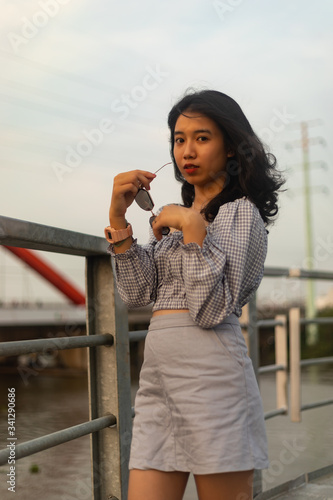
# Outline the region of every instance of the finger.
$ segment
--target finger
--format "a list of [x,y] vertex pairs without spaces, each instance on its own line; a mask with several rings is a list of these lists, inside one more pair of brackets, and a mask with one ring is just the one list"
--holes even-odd
[[148,176],[144,173],[139,172],[137,175],[137,180],[139,181],[140,185],[139,187],[143,187],[148,190],[150,189],[150,185],[151,181],[155,178],[155,174],[150,174],[152,175]]
[[159,240],[164,236],[168,235],[170,232],[170,227],[166,226],[164,222],[161,219],[157,220],[157,216],[152,216],[150,219],[150,224],[153,229],[154,234],[158,236],[157,239]]
[[161,229],[160,230],[154,222],[153,221],[152,227],[154,235],[159,242],[162,238],[162,234]]
[[132,193],[134,197],[137,193],[137,191],[138,189],[136,185],[132,183],[128,183],[119,186],[118,185],[114,192],[116,195],[117,196],[123,196],[129,193]]
[[127,184],[128,182],[132,182],[134,183],[140,181],[138,182],[144,183],[151,182],[156,176],[155,174],[145,171],[137,170],[133,170],[135,171],[126,172],[118,174],[114,179],[114,184]]
[[115,183],[115,186],[119,186],[124,187],[122,186],[127,186],[131,183],[134,187],[136,189],[136,193],[142,187],[148,190],[150,189],[150,183],[152,179],[147,179],[147,177],[143,174],[137,171],[133,172],[130,172],[128,176],[128,174],[118,178]]
[[156,174],[148,171],[138,170],[134,171],[138,173],[138,174],[142,174],[143,175],[147,178],[152,180],[153,179],[156,177]]

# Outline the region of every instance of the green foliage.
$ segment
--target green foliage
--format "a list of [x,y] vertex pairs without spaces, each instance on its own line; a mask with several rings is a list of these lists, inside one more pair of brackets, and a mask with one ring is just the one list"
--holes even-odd
[[36,464],[32,464],[30,467],[29,471],[31,472],[29,473],[38,473],[39,471],[39,466]]
[[[302,327],[301,338],[302,355],[302,359],[315,358],[320,357],[333,356],[333,321],[331,324],[317,325],[318,331],[318,342],[314,345],[310,346],[306,345],[306,340],[305,327]],[[333,318],[333,307],[329,307],[331,308],[326,308],[320,311],[317,315],[318,318]]]

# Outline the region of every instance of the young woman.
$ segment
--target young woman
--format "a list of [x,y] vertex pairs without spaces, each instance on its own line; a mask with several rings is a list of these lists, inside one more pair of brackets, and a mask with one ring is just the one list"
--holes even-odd
[[[261,283],[267,247],[267,232],[265,228],[277,213],[277,191],[284,182],[275,167],[275,158],[266,152],[238,104],[231,98],[217,91],[207,90],[186,95],[171,110],[168,120],[171,136],[171,152],[176,178],[182,185],[183,205],[166,205],[153,221],[149,244],[140,247],[132,236],[132,228],[125,219],[126,211],[142,188],[148,190],[155,175],[138,169],[115,176],[110,209],[109,250],[114,257],[118,287],[121,297],[131,307],[143,306],[153,302],[153,313],[145,345],[144,362],[140,376],[140,385],[136,398],[130,462],[129,500],[182,500],[190,471],[194,474],[199,500],[248,500],[252,498],[253,469],[268,468],[267,447],[262,404],[253,369],[239,325],[241,310]],[[169,235],[163,235],[165,227],[171,228]]]

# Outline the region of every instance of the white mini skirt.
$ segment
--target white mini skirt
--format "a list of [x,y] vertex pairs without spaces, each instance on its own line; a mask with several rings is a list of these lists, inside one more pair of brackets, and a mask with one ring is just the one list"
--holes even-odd
[[188,313],[176,313],[152,317],[145,343],[144,360],[140,375],[140,382],[135,401],[135,412],[129,469],[155,469],[163,471],[186,471],[195,474],[204,474],[268,468],[267,444],[262,403],[251,360],[247,354],[247,349],[237,317],[233,314],[213,329],[203,329],[195,324]]

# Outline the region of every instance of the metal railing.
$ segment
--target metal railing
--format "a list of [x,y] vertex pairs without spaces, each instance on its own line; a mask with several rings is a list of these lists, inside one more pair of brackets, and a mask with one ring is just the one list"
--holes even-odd
[[[88,434],[91,440],[91,452],[93,496],[94,500],[101,500],[107,498],[125,500],[127,496],[128,470],[128,462],[132,427],[127,310],[117,294],[109,255],[107,255],[105,240],[102,238],[6,217],[0,217],[0,244],[80,256],[86,257],[86,287],[87,337],[73,337],[2,343],[0,347],[0,355],[10,355],[42,351],[46,349],[70,349],[80,347],[89,347],[88,372],[90,421],[15,446],[15,458],[18,459]],[[7,463],[8,449],[0,451],[0,464]]]
[[[86,260],[86,290],[87,336],[54,338],[2,343],[0,347],[0,355],[6,356],[40,352],[50,349],[58,350],[89,347],[88,370],[90,421],[20,444],[16,445],[16,460],[88,434],[91,435],[93,499],[100,500],[106,498],[123,500],[127,499],[128,463],[132,424],[130,385],[129,340],[137,341],[145,338],[146,330],[128,332],[127,311],[116,290],[111,260],[107,252],[104,238],[84,234],[0,216],[0,244],[67,254],[84,256]],[[255,295],[249,303],[247,327],[250,354],[256,375],[275,372],[277,392],[276,408],[264,414],[266,419],[288,413],[288,388],[287,317],[281,315],[272,320],[258,320]],[[301,366],[333,361],[333,357],[308,360],[300,360],[300,325],[311,322],[322,323],[333,323],[329,318],[301,320],[299,310],[291,309],[289,317],[290,341],[290,382],[291,390],[290,413],[293,421],[300,421],[300,411],[333,403],[329,400],[302,406],[300,398]],[[275,327],[275,364],[259,368],[258,330],[264,327]],[[333,273],[307,270],[269,267],[265,269],[264,277],[283,277],[333,280]],[[255,495],[261,492],[260,472],[256,470]],[[0,450],[0,465],[7,462],[8,450]]]
[[[256,375],[272,372],[276,372],[276,409],[265,413],[265,419],[290,413],[291,421],[300,423],[300,412],[307,409],[333,404],[333,399],[301,406],[301,367],[318,364],[333,362],[333,357],[326,357],[313,359],[301,360],[300,353],[300,325],[313,324],[333,324],[333,318],[300,318],[300,308],[290,308],[289,317],[281,315],[272,320],[257,320],[255,297],[249,302],[249,326],[255,334],[250,337],[250,351]],[[264,273],[264,277],[309,279],[333,281],[333,272],[299,269],[301,268],[286,268],[266,267]],[[263,327],[274,327],[275,351],[275,364],[259,368],[258,330]],[[290,405],[288,405],[288,352],[287,347],[289,331],[289,361],[290,383]]]
[[288,362],[287,339],[287,319],[285,315],[279,315],[273,320],[262,320],[258,322],[258,328],[265,327],[274,327],[275,351],[275,364],[261,367],[258,370],[259,375],[267,373],[275,372],[276,384],[276,409],[266,412],[264,416],[266,420],[279,415],[285,415],[288,411]]
[[[267,373],[276,372],[276,409],[270,411],[265,413],[265,420],[280,415],[287,415],[290,411],[290,417],[292,422],[301,422],[301,412],[310,409],[333,404],[333,399],[329,399],[322,401],[301,405],[301,368],[307,366],[333,363],[333,356],[317,358],[301,359],[300,339],[301,337],[300,326],[311,324],[333,324],[333,318],[300,318],[300,308],[290,308],[288,322],[285,315],[276,316],[275,320],[263,320],[256,322],[259,329],[263,327],[274,327],[275,360],[275,364],[258,368],[258,375]],[[290,380],[290,405],[288,405],[288,371]],[[289,370],[288,367],[288,352],[287,348],[288,334],[289,330]]]
[[333,399],[330,399],[302,405],[301,402],[301,370],[302,366],[318,365],[324,363],[333,363],[333,357],[314,358],[303,360],[301,360],[300,335],[300,326],[308,324],[333,324],[333,318],[324,318],[302,319],[300,318],[300,308],[292,308],[289,313],[290,347],[290,413],[292,422],[301,422],[301,412],[310,409],[333,404]]

